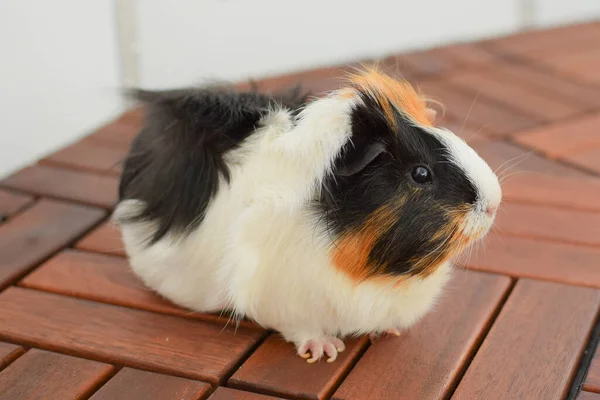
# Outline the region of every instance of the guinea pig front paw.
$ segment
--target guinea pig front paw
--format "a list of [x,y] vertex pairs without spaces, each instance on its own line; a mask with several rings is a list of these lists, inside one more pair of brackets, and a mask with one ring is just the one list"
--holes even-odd
[[306,359],[308,363],[313,363],[319,360],[324,354],[328,356],[327,362],[330,363],[336,360],[338,353],[345,351],[345,345],[339,338],[332,336],[322,336],[324,337],[313,338],[302,343],[297,347],[298,355]]
[[[385,330],[383,333],[388,335],[399,336],[400,336],[401,333],[399,329],[395,328],[390,328],[392,329]],[[380,334],[376,332],[373,332],[369,334],[369,338],[372,343],[380,336]]]

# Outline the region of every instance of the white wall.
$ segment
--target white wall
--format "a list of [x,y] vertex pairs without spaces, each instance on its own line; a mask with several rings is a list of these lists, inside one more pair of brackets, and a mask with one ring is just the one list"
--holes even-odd
[[135,1],[135,23],[137,27],[138,83],[145,87],[156,88],[184,85],[208,79],[238,80],[249,77],[257,78],[266,75],[372,57],[378,57],[393,52],[440,45],[458,41],[479,39],[514,32],[522,28],[537,27],[596,19],[600,16],[600,0],[371,0],[179,0],[175,2],[169,0]]
[[305,0],[299,1],[277,0],[179,0],[137,1],[138,48],[140,71],[139,82],[146,87],[164,87],[187,84],[208,78],[234,80],[250,76],[254,77],[346,61],[362,57],[376,57],[392,52],[511,32],[518,28],[519,0],[486,1],[482,0],[409,0]]
[[581,21],[592,20],[596,20],[600,19],[600,0],[528,0],[534,3],[535,11],[534,22],[536,26],[543,27],[566,24]]
[[117,114],[122,104],[117,95],[119,88],[119,67],[117,56],[113,5],[110,1],[54,0],[1,0],[0,8],[0,177],[7,175],[11,172],[74,140]]

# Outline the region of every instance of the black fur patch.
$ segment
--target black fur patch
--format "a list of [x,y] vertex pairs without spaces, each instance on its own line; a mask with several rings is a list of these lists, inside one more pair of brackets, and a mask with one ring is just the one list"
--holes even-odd
[[[414,270],[415,261],[433,252],[445,250],[443,246],[444,238],[433,240],[436,233],[441,232],[451,222],[447,210],[457,210],[466,205],[472,205],[477,199],[476,189],[461,169],[450,161],[447,149],[436,137],[416,127],[398,113],[397,118],[399,128],[395,132],[388,124],[380,106],[375,99],[364,96],[364,105],[357,106],[352,113],[352,138],[342,151],[334,169],[333,176],[325,180],[318,208],[323,212],[326,224],[333,237],[340,237],[346,233],[358,230],[365,225],[374,212],[386,205],[403,205],[398,208],[397,222],[376,242],[369,255],[370,262],[377,270],[370,271],[371,275],[390,275],[415,274],[419,272]],[[382,153],[358,173],[350,176],[342,176],[336,172],[342,170],[346,164],[356,164],[374,142],[384,143],[387,151]],[[419,185],[411,179],[411,170],[420,165],[428,166],[433,174],[433,182],[429,185]]]
[[242,93],[217,88],[213,89],[185,89],[155,92],[137,91],[132,94],[145,104],[147,109],[144,126],[134,141],[125,162],[119,188],[119,200],[134,199],[143,201],[147,207],[139,215],[133,216],[127,221],[152,221],[158,224],[158,228],[149,240],[150,244],[156,242],[169,232],[185,233],[196,227],[202,220],[208,203],[218,190],[219,175],[229,179],[229,172],[223,158],[224,154],[238,147],[242,141],[255,132],[258,123],[269,107],[279,103],[292,110],[297,109],[305,100],[298,90],[286,96],[271,96],[250,92]]

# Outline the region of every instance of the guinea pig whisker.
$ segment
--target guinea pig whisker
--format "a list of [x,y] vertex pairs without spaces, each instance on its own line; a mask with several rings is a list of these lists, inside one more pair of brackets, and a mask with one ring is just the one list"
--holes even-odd
[[529,173],[534,174],[541,174],[540,172],[523,170],[524,171],[516,171],[512,173],[508,174],[505,175],[500,178],[499,179],[500,183],[502,184],[506,183],[509,179],[509,178],[513,178],[518,175],[523,174]]
[[461,131],[463,130],[468,118],[469,118],[471,112],[474,107],[475,104],[478,99],[480,92],[478,91],[463,121],[462,125],[460,129]]
[[[496,175],[500,176],[504,174],[510,170],[512,168],[513,168],[521,163],[529,156],[530,156],[533,151],[530,151],[530,152],[522,154],[513,158],[507,160],[498,167],[494,172]],[[505,167],[504,171],[502,168]]]

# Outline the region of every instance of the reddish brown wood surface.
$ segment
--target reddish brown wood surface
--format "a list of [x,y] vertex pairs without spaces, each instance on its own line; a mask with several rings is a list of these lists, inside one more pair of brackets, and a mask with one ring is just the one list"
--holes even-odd
[[600,174],[600,147],[594,147],[578,152],[570,153],[565,155],[561,157],[561,159],[573,165],[596,174]]
[[567,392],[577,364],[588,339],[600,305],[600,290],[523,279],[519,281],[465,374],[452,398],[456,400],[482,398],[491,399],[514,399],[535,398],[551,400],[556,399],[563,399]]
[[222,379],[251,348],[262,335],[259,331],[240,328],[236,330],[223,328],[218,325],[107,305],[19,288],[9,288],[0,294],[0,338],[6,338],[12,341],[27,343],[45,348],[72,352],[85,356],[135,367],[170,373],[215,383]]
[[97,392],[89,400],[168,400],[172,399],[183,400],[200,400],[205,399],[210,392],[210,385],[202,382],[187,379],[128,368],[124,368],[113,377]]
[[308,363],[297,355],[293,346],[286,342],[278,335],[272,335],[263,343],[229,380],[229,385],[239,388],[256,388],[262,392],[271,393],[285,397],[308,399],[323,399],[329,396],[337,383],[349,370],[367,344],[367,338],[346,341],[346,350],[338,355],[336,362],[332,363],[321,362],[314,365]]
[[445,398],[456,383],[462,371],[481,338],[484,331],[509,286],[510,280],[505,277],[461,271],[456,273],[443,299],[435,311],[414,327],[397,338],[381,339],[370,347],[333,397],[337,399],[432,399]]
[[103,224],[91,232],[79,241],[75,246],[79,249],[95,252],[110,254],[124,257],[126,255],[120,231],[116,225],[111,221],[110,221]]
[[596,392],[600,393],[600,347],[598,347],[590,365],[584,386],[584,389],[592,392]]
[[43,159],[42,163],[79,170],[112,175],[119,176],[121,172],[121,167],[126,155],[126,150],[105,145],[101,142],[88,139],[84,139]]
[[0,398],[4,400],[43,400],[87,399],[92,392],[106,380],[114,369],[111,365],[36,349],[32,349],[13,363],[0,373]]
[[598,126],[600,126],[600,114],[596,113],[591,115],[587,115],[577,119],[572,119],[546,127],[540,127],[520,135],[515,139],[520,143],[543,152],[551,157],[559,157],[566,154],[571,154],[580,151],[584,151],[592,147],[600,147],[600,135],[598,135]]
[[600,400],[600,393],[596,393],[592,392],[583,391],[578,395],[577,400]]
[[504,203],[499,212],[496,221],[496,231],[504,235],[511,235],[590,246],[600,246],[600,213],[564,209],[564,210],[538,205]]
[[526,277],[600,288],[600,270],[599,266],[600,254],[600,248],[539,240],[527,238],[492,234],[485,241],[485,246],[464,254],[459,263],[473,269],[506,274],[517,277]]
[[277,397],[267,396],[265,395],[232,389],[223,387],[219,387],[209,398],[209,400],[273,400],[280,399]]
[[9,217],[15,214],[28,206],[33,203],[34,200],[32,196],[27,195],[3,189],[0,189],[0,223],[4,222]]
[[126,260],[120,257],[84,252],[76,250],[65,250],[45,263],[20,282],[21,286],[57,293],[80,298],[156,312],[180,316],[188,318],[209,320],[218,323],[222,326],[230,324],[259,329],[257,325],[246,320],[236,322],[230,321],[228,315],[196,313],[190,310],[181,308],[162,298],[147,288],[139,278],[133,273]]
[[534,177],[542,174],[563,177],[589,177],[589,175],[568,166],[554,162],[535,154],[534,150],[529,150],[521,148],[513,144],[497,140],[480,140],[471,142],[471,145],[496,173],[503,182],[512,179],[516,179],[522,176],[529,176]]
[[506,181],[503,185],[503,196],[506,200],[532,204],[541,204],[551,206],[558,208],[571,209],[586,211],[600,212],[600,179],[595,177],[584,177],[580,178],[570,177],[564,177],[541,174],[522,174]]
[[476,129],[481,128],[492,134],[501,136],[513,133],[536,126],[538,122],[533,118],[522,113],[497,105],[485,98],[477,95],[477,92],[466,92],[458,90],[455,86],[444,81],[434,80],[418,83],[418,85],[426,95],[440,102],[444,105],[445,110],[452,118],[462,122],[467,126],[471,126]]
[[104,176],[50,166],[37,165],[22,170],[0,182],[0,184],[32,194],[79,202],[105,208],[110,208],[116,203],[118,182],[117,177]]
[[24,351],[22,347],[8,343],[0,342],[0,370],[4,369],[8,365],[21,355],[22,355]]
[[104,217],[105,212],[97,209],[50,200],[41,200],[26,211],[0,226],[0,288],[17,279],[37,264],[72,242]]

